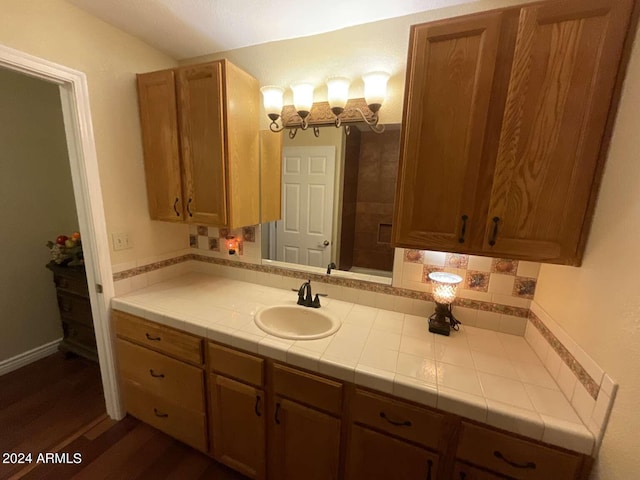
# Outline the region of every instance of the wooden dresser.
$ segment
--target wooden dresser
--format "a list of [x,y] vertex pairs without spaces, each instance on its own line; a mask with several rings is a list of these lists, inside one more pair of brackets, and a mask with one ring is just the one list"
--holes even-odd
[[53,272],[58,304],[64,335],[59,348],[63,352],[76,354],[94,361],[98,362],[97,349],[85,270],[83,266],[75,267],[61,266],[51,262],[46,267]]

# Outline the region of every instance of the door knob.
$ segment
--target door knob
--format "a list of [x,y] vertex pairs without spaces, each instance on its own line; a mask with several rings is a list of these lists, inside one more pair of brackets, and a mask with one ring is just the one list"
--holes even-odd
[[326,240],[323,242],[323,246],[329,246],[330,242],[327,240]]

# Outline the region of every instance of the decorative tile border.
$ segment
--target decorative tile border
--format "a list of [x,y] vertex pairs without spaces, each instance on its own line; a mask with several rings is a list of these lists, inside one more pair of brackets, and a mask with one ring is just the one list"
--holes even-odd
[[[390,286],[368,281],[328,276],[324,274],[318,274],[288,269],[276,266],[248,263],[243,263],[228,259],[212,257],[192,253],[171,259],[127,270],[113,274],[113,281],[121,280],[191,260],[231,267],[246,269],[253,271],[272,274],[333,285],[400,297],[426,301],[434,301],[431,293]],[[460,298],[456,298],[454,305],[486,312],[491,312],[523,318],[527,318],[530,311],[526,308],[516,307],[489,302]]]
[[584,368],[533,311],[529,310],[529,314],[528,318],[558,355],[565,364],[569,367],[576,377],[578,381],[582,384],[594,400],[597,400],[600,386],[588,373]]

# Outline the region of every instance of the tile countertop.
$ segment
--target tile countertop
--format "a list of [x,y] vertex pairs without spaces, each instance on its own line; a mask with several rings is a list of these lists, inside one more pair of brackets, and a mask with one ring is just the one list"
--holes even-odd
[[295,292],[198,273],[191,273],[112,299],[113,308],[296,366],[377,390],[456,414],[535,439],[590,455],[594,446],[594,437],[584,425],[544,366],[524,338],[463,325],[449,337],[429,333],[426,318],[325,298],[321,298],[323,311],[341,319],[342,325],[338,332],[324,339],[295,341],[282,339],[265,333],[253,323],[253,314],[264,306],[283,304],[295,305],[297,296]]

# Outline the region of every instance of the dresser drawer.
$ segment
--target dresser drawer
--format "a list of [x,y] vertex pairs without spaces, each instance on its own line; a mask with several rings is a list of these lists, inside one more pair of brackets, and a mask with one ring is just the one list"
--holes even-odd
[[97,350],[97,346],[94,329],[82,323],[79,323],[63,319],[62,324],[65,342],[70,342],[93,350]]
[[582,462],[582,456],[562,452],[528,441],[507,435],[472,424],[463,421],[457,453],[457,458],[517,479],[535,480],[562,479],[575,479],[579,473]]
[[119,371],[122,379],[127,380],[154,395],[165,399],[188,409],[205,413],[204,374],[202,369],[187,364],[121,339],[116,339],[116,345]]
[[167,400],[153,395],[125,379],[122,383],[123,395],[127,412],[144,422],[193,447],[204,452],[207,452],[206,419],[205,414],[186,409]]
[[93,322],[90,302],[88,298],[69,293],[58,291],[57,297],[59,309],[62,318],[86,325],[93,328]]
[[276,393],[289,398],[306,404],[339,416],[342,409],[342,384],[338,382],[330,380],[311,374],[290,368],[283,365],[275,364],[273,367],[273,386]]
[[113,311],[116,333],[119,337],[127,339],[178,359],[198,365],[203,364],[203,339],[162,325],[157,324],[123,312]]
[[438,449],[440,439],[442,434],[444,422],[444,415],[368,392],[357,389],[351,407],[352,421],[380,430],[404,439],[416,442],[433,449]]
[[73,276],[68,276],[64,275],[54,274],[54,282],[57,289],[62,290],[84,296],[89,297],[87,281],[84,276],[77,278]]

